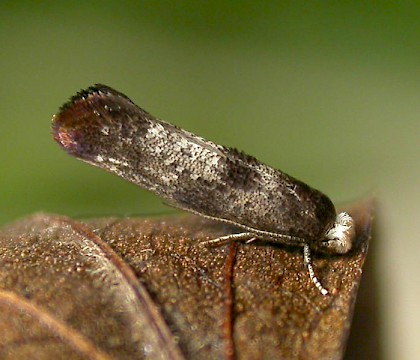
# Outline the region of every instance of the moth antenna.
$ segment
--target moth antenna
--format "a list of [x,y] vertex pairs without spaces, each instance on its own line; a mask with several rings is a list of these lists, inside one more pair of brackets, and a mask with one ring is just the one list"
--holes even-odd
[[325,296],[329,293],[328,290],[323,287],[321,283],[316,276],[313,267],[311,257],[310,248],[308,244],[304,244],[303,250],[304,258],[304,262],[308,270],[310,278],[314,284],[321,293],[321,294]]

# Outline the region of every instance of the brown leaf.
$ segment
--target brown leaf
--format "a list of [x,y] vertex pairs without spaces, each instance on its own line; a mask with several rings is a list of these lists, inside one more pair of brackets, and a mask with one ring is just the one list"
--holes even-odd
[[37,215],[5,228],[0,234],[0,358],[27,358],[28,352],[39,358],[123,359],[128,358],[177,359],[218,359],[341,358],[344,352],[371,228],[371,203],[362,203],[349,211],[357,223],[357,247],[347,256],[313,256],[315,269],[324,286],[333,291],[331,295],[323,297],[310,280],[299,249],[255,242],[248,244],[239,243],[216,248],[197,247],[199,241],[225,235],[235,230],[227,225],[193,216],[151,219],[99,219],[81,223],[60,216]]
[[155,359],[183,358],[158,310],[129,267],[87,226],[60,216],[36,215],[4,229],[0,236],[1,271],[0,276],[0,299],[1,315],[0,359],[26,359],[30,358],[53,359],[130,359],[148,356]]

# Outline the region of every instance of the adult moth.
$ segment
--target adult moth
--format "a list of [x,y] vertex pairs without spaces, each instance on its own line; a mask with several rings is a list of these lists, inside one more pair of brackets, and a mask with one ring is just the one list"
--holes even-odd
[[333,204],[327,196],[283,172],[276,170],[237,150],[218,145],[156,118],[137,106],[125,95],[105,85],[98,84],[76,94],[65,104],[53,118],[52,126],[54,138],[69,154],[91,164],[102,168],[155,193],[176,207],[205,217],[235,225],[241,232],[205,242],[205,244],[222,244],[229,241],[258,239],[266,241],[303,247],[304,259],[312,281],[323,295],[329,293],[315,276],[310,257],[310,250],[335,254],[345,254],[351,249],[354,232],[353,218],[345,212],[337,215]]

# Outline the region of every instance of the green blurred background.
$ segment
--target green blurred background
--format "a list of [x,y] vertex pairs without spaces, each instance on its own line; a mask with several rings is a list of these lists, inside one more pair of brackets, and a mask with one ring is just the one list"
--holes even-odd
[[2,1],[0,5],[0,164],[0,225],[39,211],[58,213],[76,217],[111,215],[147,215],[173,212],[156,197],[111,175],[69,157],[51,140],[50,120],[61,104],[77,91],[100,81],[125,93],[152,114],[218,143],[239,148],[267,163],[291,174],[328,194],[337,203],[353,201],[375,193],[379,200],[377,217],[381,235],[369,256],[378,258],[383,320],[381,332],[383,352],[389,359],[414,359],[420,351],[418,338],[420,325],[418,270],[419,243],[417,234],[420,164],[419,5],[412,1],[383,2],[167,1],[110,2],[105,1],[65,2]]

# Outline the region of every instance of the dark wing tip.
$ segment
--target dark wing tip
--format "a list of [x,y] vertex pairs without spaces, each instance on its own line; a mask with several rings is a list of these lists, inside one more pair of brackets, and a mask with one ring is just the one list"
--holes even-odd
[[112,95],[116,96],[121,97],[131,102],[133,102],[127,96],[120,92],[108,86],[103,84],[98,83],[83,90],[81,90],[73,96],[65,103],[60,107],[59,112],[62,112],[73,106],[77,102],[81,100],[86,100],[87,98],[102,94],[107,95]]
[[61,106],[59,110],[54,116],[52,120],[52,131],[54,139],[57,143],[69,153],[75,155],[80,155],[81,150],[80,143],[82,140],[82,134],[86,133],[92,128],[97,125],[98,117],[98,101],[101,101],[113,103],[119,98],[133,103],[128,97],[108,86],[101,84],[97,84],[80,91],[70,98],[71,99]]

